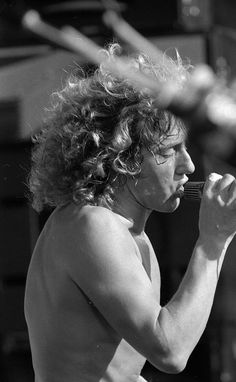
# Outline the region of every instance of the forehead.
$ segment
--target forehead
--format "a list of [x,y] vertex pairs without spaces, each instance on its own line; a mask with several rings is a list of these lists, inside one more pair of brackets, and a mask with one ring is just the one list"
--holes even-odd
[[163,138],[160,143],[161,145],[166,147],[171,146],[171,145],[180,143],[185,142],[187,138],[187,134],[186,130],[178,127],[174,127],[167,136],[163,137]]
[[174,144],[179,144],[186,141],[187,137],[187,131],[185,126],[183,122],[175,118],[173,118],[171,122],[171,126],[168,133],[161,138],[157,144],[161,147],[166,147],[170,146]]

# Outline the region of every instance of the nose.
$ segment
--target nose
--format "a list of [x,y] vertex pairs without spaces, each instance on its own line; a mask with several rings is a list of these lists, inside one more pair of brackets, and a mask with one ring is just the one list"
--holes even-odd
[[185,148],[178,159],[178,162],[176,167],[176,171],[179,175],[186,174],[191,174],[195,171],[195,167],[189,154]]

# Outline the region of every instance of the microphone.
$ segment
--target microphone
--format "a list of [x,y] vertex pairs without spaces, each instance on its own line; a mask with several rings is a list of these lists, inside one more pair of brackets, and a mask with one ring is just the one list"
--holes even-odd
[[197,181],[193,182],[187,182],[184,187],[184,199],[190,201],[200,201],[202,197],[202,194],[205,182],[203,181]]

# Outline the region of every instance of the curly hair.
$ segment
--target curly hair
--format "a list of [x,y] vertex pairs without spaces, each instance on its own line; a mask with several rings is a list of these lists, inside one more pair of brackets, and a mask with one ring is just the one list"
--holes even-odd
[[[143,148],[151,150],[160,146],[163,140],[171,131],[174,116],[170,112],[161,110],[157,106],[154,98],[150,96],[146,89],[138,90],[126,79],[118,78],[101,66],[88,75],[82,69],[79,74],[71,74],[67,80],[65,88],[52,94],[52,103],[46,120],[40,132],[33,140],[35,144],[32,153],[32,166],[29,181],[33,207],[39,212],[46,206],[61,206],[71,202],[96,205],[104,205],[111,206],[114,200],[115,191],[130,177],[134,178],[140,176],[143,158],[142,153]],[[165,61],[153,64],[143,53],[131,59],[135,70],[147,72],[160,81],[165,81],[173,79],[181,84],[185,81],[188,72],[178,55],[170,70]],[[119,44],[113,44],[105,51],[112,58],[121,53]]]

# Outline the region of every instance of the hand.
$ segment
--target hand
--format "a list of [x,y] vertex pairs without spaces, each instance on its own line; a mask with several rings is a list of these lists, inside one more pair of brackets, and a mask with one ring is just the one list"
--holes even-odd
[[236,181],[235,177],[229,174],[222,175],[211,173],[209,176],[205,184],[200,210],[199,223],[200,236],[205,238],[223,242],[231,241],[236,232]]

